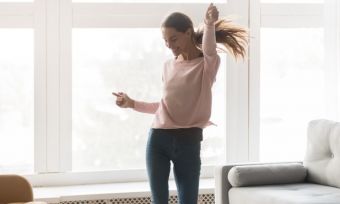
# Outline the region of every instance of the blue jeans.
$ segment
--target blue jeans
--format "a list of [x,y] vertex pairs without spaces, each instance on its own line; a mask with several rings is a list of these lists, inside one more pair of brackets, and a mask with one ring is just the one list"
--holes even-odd
[[149,135],[146,154],[147,169],[152,196],[152,204],[168,204],[169,195],[168,182],[170,170],[170,163],[172,160],[174,174],[178,192],[179,204],[197,204],[199,184],[199,180],[201,165],[200,153],[202,136],[202,129],[198,128],[187,128],[185,129],[151,129]]

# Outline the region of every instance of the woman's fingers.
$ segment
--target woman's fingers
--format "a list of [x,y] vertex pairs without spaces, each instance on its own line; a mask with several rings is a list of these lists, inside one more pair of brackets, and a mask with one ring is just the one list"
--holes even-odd
[[211,3],[208,8],[208,11],[217,10],[217,7]]
[[129,107],[129,101],[131,101],[131,100],[128,96],[128,95],[123,92],[117,92],[119,93],[113,92],[112,93],[113,95],[117,97],[116,100],[116,105],[117,105],[122,108],[126,108]]
[[219,13],[217,7],[211,3],[208,8],[206,12],[206,22],[209,24],[211,24],[217,21],[218,19]]
[[112,91],[112,95],[116,96],[117,97],[121,96],[117,93],[113,92]]
[[115,100],[119,101],[123,101],[123,100],[125,96],[126,95],[122,92],[117,92],[119,93],[112,92],[113,95],[117,97],[117,99]]
[[123,100],[116,100],[116,105],[121,106],[119,107],[123,107],[125,103]]
[[117,92],[119,93],[113,92],[112,91],[112,95],[113,95],[117,97],[116,100],[116,105],[117,105],[121,107],[122,107],[124,103],[123,92]]
[[218,11],[216,7],[211,8],[208,12],[208,15],[212,15],[211,16],[219,14],[218,13]]

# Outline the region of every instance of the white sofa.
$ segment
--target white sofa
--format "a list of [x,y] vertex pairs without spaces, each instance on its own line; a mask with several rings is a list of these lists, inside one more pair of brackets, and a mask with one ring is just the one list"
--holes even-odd
[[327,120],[314,120],[309,123],[307,149],[304,161],[288,163],[278,163],[262,164],[258,163],[246,164],[230,164],[216,168],[215,181],[215,203],[218,204],[340,204],[340,123]]

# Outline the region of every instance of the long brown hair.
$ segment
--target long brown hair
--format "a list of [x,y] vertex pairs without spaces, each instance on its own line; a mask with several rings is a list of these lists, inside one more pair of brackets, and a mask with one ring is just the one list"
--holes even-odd
[[[240,57],[245,58],[246,53],[246,49],[248,45],[248,33],[246,29],[240,26],[233,24],[231,20],[222,19],[215,22],[215,30],[216,42],[222,44],[217,49],[222,51],[231,53],[236,59]],[[202,48],[203,26],[200,26],[196,32],[194,31],[193,24],[190,18],[186,15],[182,13],[178,12],[174,12],[167,17],[163,22],[162,27],[167,27],[176,29],[176,31],[181,32],[185,32],[190,28],[193,32],[192,39],[194,44],[200,49]]]

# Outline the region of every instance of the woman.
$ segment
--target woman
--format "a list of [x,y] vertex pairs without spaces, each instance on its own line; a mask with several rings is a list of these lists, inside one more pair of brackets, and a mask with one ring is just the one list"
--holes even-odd
[[224,48],[232,53],[236,57],[244,57],[247,44],[247,33],[245,29],[231,24],[228,20],[218,20],[219,12],[214,5],[210,4],[205,14],[204,27],[195,33],[191,19],[184,14],[176,12],[168,16],[162,25],[162,33],[167,47],[172,50],[175,58],[165,62],[162,79],[164,84],[163,96],[160,102],[150,103],[133,100],[124,93],[113,93],[116,97],[116,104],[122,108],[131,108],[139,112],[156,114],[149,134],[146,157],[147,161],[147,168],[152,194],[153,204],[168,204],[168,181],[170,170],[170,162],[172,162],[180,204],[197,204],[201,163],[200,152],[203,128],[211,124],[209,120],[211,114],[212,88],[220,63],[220,59],[217,53],[216,42],[221,44]]

